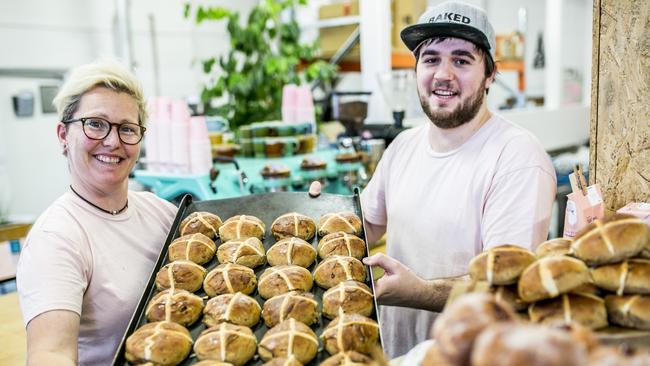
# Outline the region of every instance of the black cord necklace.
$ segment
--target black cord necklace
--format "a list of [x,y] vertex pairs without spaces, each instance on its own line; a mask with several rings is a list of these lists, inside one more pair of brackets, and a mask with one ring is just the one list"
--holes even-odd
[[70,184],[70,188],[72,191],[74,193],[85,202],[97,209],[105,213],[113,215],[117,215],[123,212],[128,206],[128,198],[126,204],[121,209],[117,210],[112,210],[114,211],[104,209],[98,206],[91,202],[87,199],[82,196],[76,191],[73,189],[71,185]]

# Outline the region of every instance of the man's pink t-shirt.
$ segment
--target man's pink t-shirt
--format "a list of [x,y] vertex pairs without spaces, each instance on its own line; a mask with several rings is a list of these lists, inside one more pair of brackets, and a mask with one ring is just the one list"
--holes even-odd
[[172,204],[146,192],[130,192],[128,194],[128,207],[126,211],[116,216],[100,212],[69,191],[57,200],[38,219],[28,235],[18,264],[17,281],[20,303],[25,325],[38,315],[51,310],[68,310],[80,315],[80,329],[78,343],[80,365],[106,365],[110,363],[154,267],[155,262],[165,241],[177,210]]
[[[374,224],[387,226],[386,254],[401,262],[425,279],[444,278],[466,274],[469,261],[483,250],[501,244],[513,244],[532,249],[547,238],[552,206],[556,190],[556,177],[550,159],[537,140],[528,132],[495,114],[467,141],[457,149],[443,153],[435,152],[430,146],[428,135],[431,123],[402,132],[386,150],[373,177],[362,193],[361,201],[365,220]],[[382,334],[389,357],[397,357],[428,337],[430,327],[435,317],[434,313],[412,309],[383,306],[381,310]]]

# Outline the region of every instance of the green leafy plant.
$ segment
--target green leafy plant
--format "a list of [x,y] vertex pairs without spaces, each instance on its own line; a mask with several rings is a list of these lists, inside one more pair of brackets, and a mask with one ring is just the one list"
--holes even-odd
[[[297,5],[305,5],[307,0],[262,0],[251,10],[246,24],[241,26],[239,13],[222,7],[196,6],[193,10],[190,4],[185,4],[185,17],[189,18],[194,9],[194,18],[197,23],[208,21],[227,21],[227,30],[230,36],[231,48],[227,54],[219,57],[213,57],[202,61],[203,71],[210,76],[210,82],[203,87],[201,98],[206,106],[206,114],[224,116],[233,128],[259,121],[280,119],[282,89],[285,84],[318,81],[327,86],[336,76],[337,68],[322,60],[315,60],[316,44],[300,44],[300,27],[293,17],[288,21],[281,21],[280,14],[286,11],[293,13]],[[213,98],[227,96],[227,103],[215,107],[210,104]],[[305,66],[302,78],[299,68]]]

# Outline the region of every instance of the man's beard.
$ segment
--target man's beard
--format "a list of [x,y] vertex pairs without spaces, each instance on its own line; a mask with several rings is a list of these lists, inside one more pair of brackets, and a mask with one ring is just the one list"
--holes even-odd
[[451,129],[462,125],[472,120],[477,114],[485,98],[485,86],[486,80],[484,79],[479,88],[454,110],[448,112],[446,111],[434,111],[432,110],[427,97],[420,94],[420,102],[424,112],[433,123],[438,127],[442,129]]

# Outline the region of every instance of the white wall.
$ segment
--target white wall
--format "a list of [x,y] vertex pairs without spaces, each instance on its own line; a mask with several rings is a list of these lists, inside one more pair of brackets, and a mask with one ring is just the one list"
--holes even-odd
[[[67,69],[96,59],[115,55],[114,25],[115,1],[99,0],[20,0],[22,1],[0,1],[0,43],[2,47],[0,59],[0,70],[15,69]],[[10,215],[35,217],[67,188],[68,182],[66,162],[60,153],[54,129],[56,114],[41,114],[38,85],[51,84],[52,80],[0,77],[0,149],[3,153],[11,192]],[[193,20],[183,18],[183,1],[132,0],[130,8],[133,37],[133,59],[147,95],[153,95],[154,87],[153,60],[148,16],[152,13],[155,19],[159,58],[161,94],[179,98],[199,94],[203,77],[199,60],[216,55],[230,48],[224,22],[212,22],[196,25]],[[11,96],[23,90],[33,91],[36,101],[34,117],[16,118],[11,103]],[[215,0],[201,3],[238,10],[245,16],[256,0]]]

